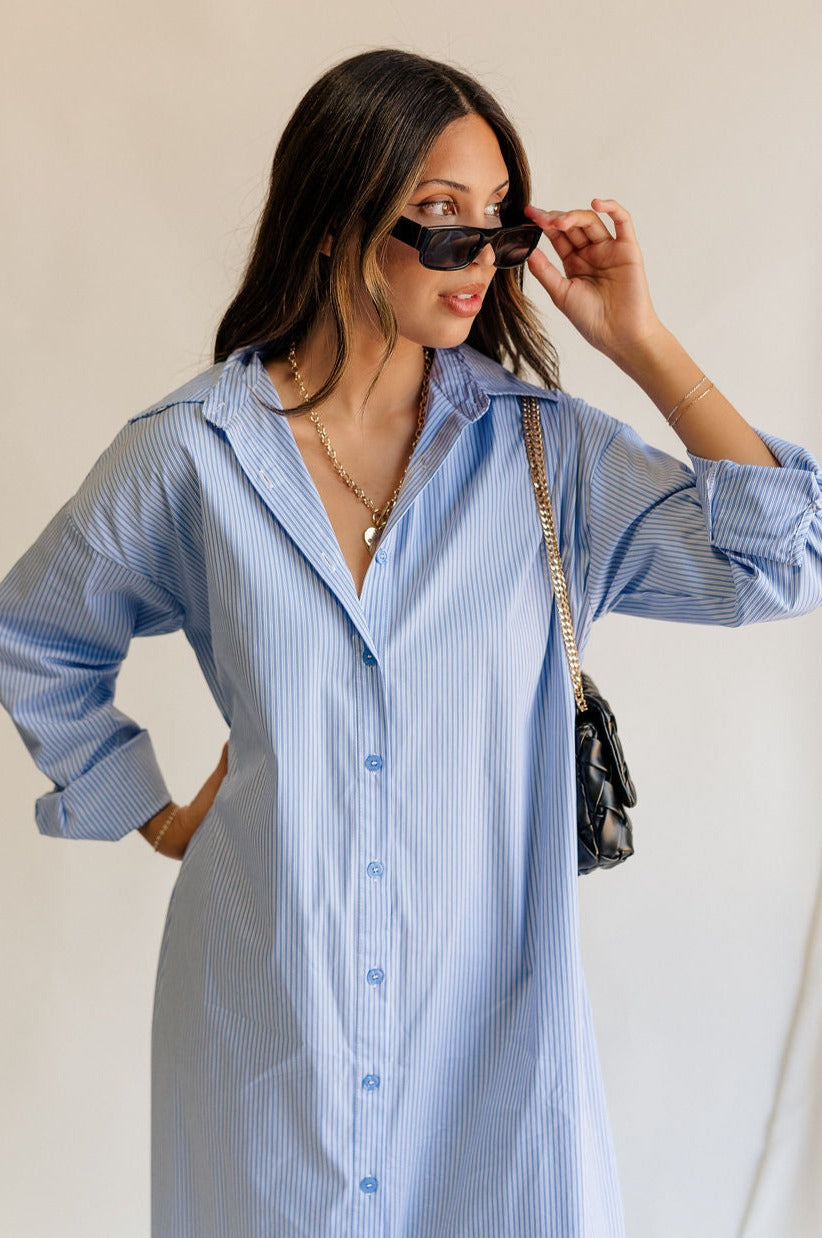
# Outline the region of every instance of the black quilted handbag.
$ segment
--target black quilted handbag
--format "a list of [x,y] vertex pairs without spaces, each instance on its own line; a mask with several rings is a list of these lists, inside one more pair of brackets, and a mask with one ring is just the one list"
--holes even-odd
[[627,767],[613,712],[589,676],[581,671],[546,476],[538,400],[527,396],[522,402],[522,423],[533,483],[545,540],[550,576],[559,612],[561,629],[576,700],[575,740],[577,785],[578,873],[583,874],[598,868],[612,868],[633,854],[632,826],[625,809],[636,804],[636,792]]

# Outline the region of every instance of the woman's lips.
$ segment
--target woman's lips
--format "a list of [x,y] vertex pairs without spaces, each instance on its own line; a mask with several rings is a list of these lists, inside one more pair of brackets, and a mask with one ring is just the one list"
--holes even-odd
[[448,309],[459,316],[470,317],[476,314],[481,308],[483,299],[481,294],[474,292],[471,296],[462,296],[441,294],[440,298]]

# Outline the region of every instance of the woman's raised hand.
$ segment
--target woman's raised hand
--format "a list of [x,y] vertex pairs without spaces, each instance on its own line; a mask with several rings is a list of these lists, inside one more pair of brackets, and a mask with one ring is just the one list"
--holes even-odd
[[642,257],[629,213],[615,200],[594,198],[591,205],[613,219],[616,236],[612,235],[596,210],[546,211],[530,205],[525,208],[525,214],[541,227],[561,260],[565,273],[564,278],[544,252],[537,248],[527,259],[529,269],[546,290],[553,301],[589,343],[617,363],[639,344],[643,343],[662,326],[652,304]]
[[[183,858],[189,842],[211,807],[219,787],[227,771],[228,741],[223,747],[218,764],[190,803],[179,808],[161,838],[158,850],[160,854],[179,860]],[[152,846],[171,815],[173,801],[138,829]]]

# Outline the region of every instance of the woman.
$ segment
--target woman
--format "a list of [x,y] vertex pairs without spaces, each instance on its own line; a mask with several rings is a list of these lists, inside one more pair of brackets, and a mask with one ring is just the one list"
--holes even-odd
[[[170,903],[158,966],[152,1045],[152,1226],[155,1236],[370,1235],[622,1235],[619,1193],[579,948],[572,692],[521,430],[521,397],[538,399],[547,471],[579,646],[584,647],[593,619],[609,611],[728,626],[802,613],[822,602],[820,468],[805,450],[750,428],[655,315],[629,213],[608,198],[569,213],[533,207],[524,148],[501,108],[470,75],[412,54],[385,49],[353,57],[327,72],[301,100],[275,152],[270,191],[243,283],[218,328],[213,367],[128,421],[79,488],[0,584],[0,695],[38,765],[56,785],[35,804],[38,828],[52,836],[118,839],[133,830],[182,864]],[[184,629],[231,734],[217,766],[190,805],[173,802],[145,731],[113,707],[114,681],[132,636]],[[524,263],[587,341],[631,375],[670,422],[691,456],[689,468],[559,386],[556,357],[522,291]],[[534,246],[544,234],[561,260],[564,275]],[[519,377],[526,363],[542,383]]]

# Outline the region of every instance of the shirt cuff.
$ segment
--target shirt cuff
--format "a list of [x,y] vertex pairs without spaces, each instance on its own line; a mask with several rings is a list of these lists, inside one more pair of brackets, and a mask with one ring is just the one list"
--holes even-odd
[[144,824],[172,799],[159,768],[148,731],[140,730],[127,742],[114,749],[64,789],[57,789],[38,798],[35,803],[35,819],[40,832],[46,835],[71,839],[83,838],[114,841]]
[[689,453],[711,544],[720,550],[747,557],[764,559],[798,566],[802,560],[812,519],[822,508],[822,470],[808,450],[758,430],[758,434],[782,467],[738,463],[728,460],[708,460]]

